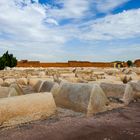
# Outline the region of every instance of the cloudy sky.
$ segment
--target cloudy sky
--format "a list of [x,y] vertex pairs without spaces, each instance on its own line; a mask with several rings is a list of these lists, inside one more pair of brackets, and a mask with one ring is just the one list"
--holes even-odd
[[15,55],[19,60],[24,59],[46,61],[66,61],[70,60],[93,61],[108,61],[123,60],[125,61],[129,59],[134,60],[140,57],[140,0],[0,0],[0,56],[7,50]]

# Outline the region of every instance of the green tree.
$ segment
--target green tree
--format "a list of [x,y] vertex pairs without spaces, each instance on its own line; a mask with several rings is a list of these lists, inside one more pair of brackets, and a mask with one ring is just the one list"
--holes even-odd
[[6,53],[3,54],[1,58],[0,56],[0,70],[4,69],[6,67],[11,67],[11,68],[16,66],[17,65],[17,61],[16,57],[13,56],[13,54],[9,54],[7,50]]
[[128,60],[127,63],[128,67],[129,67],[133,66],[133,62],[130,60]]
[[5,64],[1,56],[0,59],[0,70],[3,70],[5,68]]

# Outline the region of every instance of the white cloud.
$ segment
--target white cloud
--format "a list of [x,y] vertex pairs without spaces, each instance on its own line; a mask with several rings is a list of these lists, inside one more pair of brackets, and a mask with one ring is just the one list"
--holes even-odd
[[65,41],[65,37],[63,36],[61,36],[61,32],[58,31],[54,26],[52,30],[50,27],[45,25],[45,21],[57,24],[58,23],[54,21],[56,20],[46,18],[46,11],[45,7],[39,4],[32,4],[26,1],[26,3],[28,3],[29,4],[21,9],[19,6],[20,5],[15,5],[14,1],[8,3],[8,0],[7,0],[1,4],[0,5],[0,32],[5,33],[3,34],[11,35],[13,39],[19,40],[36,41],[40,41],[51,42],[49,41],[58,42],[63,42]]
[[[91,4],[95,4],[92,0],[58,0],[62,4],[62,8],[58,9],[57,7],[51,7],[48,5],[42,5],[38,3],[38,0],[34,0],[35,3],[31,3],[31,0],[0,0],[0,50],[10,50],[16,53],[19,59],[26,58],[31,59],[31,58],[35,59],[48,60],[57,60],[58,55],[61,59],[64,54],[63,49],[65,49],[69,40],[78,39],[81,41],[89,41],[93,42],[97,40],[103,40],[124,39],[140,37],[140,9],[128,11],[114,15],[109,15],[103,18],[91,20],[92,21],[82,21],[83,17],[88,16],[89,12],[93,12],[92,15],[96,14],[94,10],[90,11]],[[125,0],[119,1],[112,3],[108,0],[104,1],[104,6],[102,0],[96,4],[92,7],[97,7],[98,11],[107,12],[111,10],[117,6],[127,1]],[[72,23],[62,26],[59,22],[68,18],[79,19],[77,24]]]
[[47,21],[46,22],[51,24],[58,25],[59,25],[57,21],[53,19],[49,18],[45,20]]
[[93,2],[96,4],[96,7],[99,12],[103,12],[104,13],[112,11],[113,9],[117,7],[122,5],[127,2],[131,0],[113,0],[115,1],[109,0],[97,0]]
[[[46,6],[42,5],[38,3],[37,2],[32,4],[30,0],[25,0],[27,1],[21,0],[6,0],[4,1],[0,1],[0,50],[4,50],[2,49],[14,51],[19,59],[27,57],[27,58],[31,59],[31,57],[30,53],[38,53],[42,54],[46,52],[47,53],[52,54],[52,56],[56,56],[55,55],[61,47],[61,45],[65,43],[66,39],[63,32],[61,32],[61,29],[54,25],[58,25],[57,21],[53,19],[49,18],[47,18],[46,13]],[[22,5],[21,2],[25,2],[23,3],[28,5],[25,6]],[[49,26],[49,25],[53,24],[54,26],[53,27]],[[46,54],[46,60],[48,56]],[[47,22],[48,24],[45,23]]]
[[47,16],[50,16],[60,20],[62,19],[73,18],[82,18],[85,14],[86,16],[86,12],[88,12],[90,5],[90,0],[62,0],[56,1],[58,0],[54,1],[56,2],[56,4],[62,5],[62,8],[52,7],[48,8],[48,11],[49,15]]
[[115,1],[109,0],[54,0],[54,3],[62,6],[62,8],[59,8],[55,6],[48,6],[48,11],[49,15],[48,16],[52,17],[59,20],[70,18],[76,19],[78,18],[82,18],[86,16],[92,16],[96,15],[96,12],[100,12],[107,13],[111,11],[117,7],[122,5],[131,0],[113,0]]
[[130,38],[139,37],[140,35],[140,9],[135,10],[125,11],[124,12],[114,15],[110,15],[103,18],[91,21],[82,25],[82,28],[80,32],[79,30],[79,34],[81,34],[80,38],[90,40],[104,40],[121,39],[126,39]]

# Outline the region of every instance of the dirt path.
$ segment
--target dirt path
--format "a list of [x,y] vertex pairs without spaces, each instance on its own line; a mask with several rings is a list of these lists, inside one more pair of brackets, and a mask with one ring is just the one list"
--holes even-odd
[[0,140],[140,140],[140,102],[136,102],[138,103],[133,103],[127,107],[123,108],[124,109],[119,109],[101,114],[99,114],[94,117],[90,118],[86,118],[81,115],[77,116],[68,115],[56,117],[49,120],[39,121],[33,122],[33,123],[20,126],[6,130],[1,130],[0,133]]

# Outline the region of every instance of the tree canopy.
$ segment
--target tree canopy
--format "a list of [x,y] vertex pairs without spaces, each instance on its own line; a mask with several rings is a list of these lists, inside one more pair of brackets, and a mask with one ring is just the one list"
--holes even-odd
[[133,62],[130,60],[128,60],[127,63],[128,67],[129,67],[133,66]]
[[16,66],[17,65],[17,61],[16,57],[13,56],[13,54],[9,54],[7,50],[2,56],[1,58],[0,56],[0,70],[2,70],[6,67],[10,67],[11,68]]

